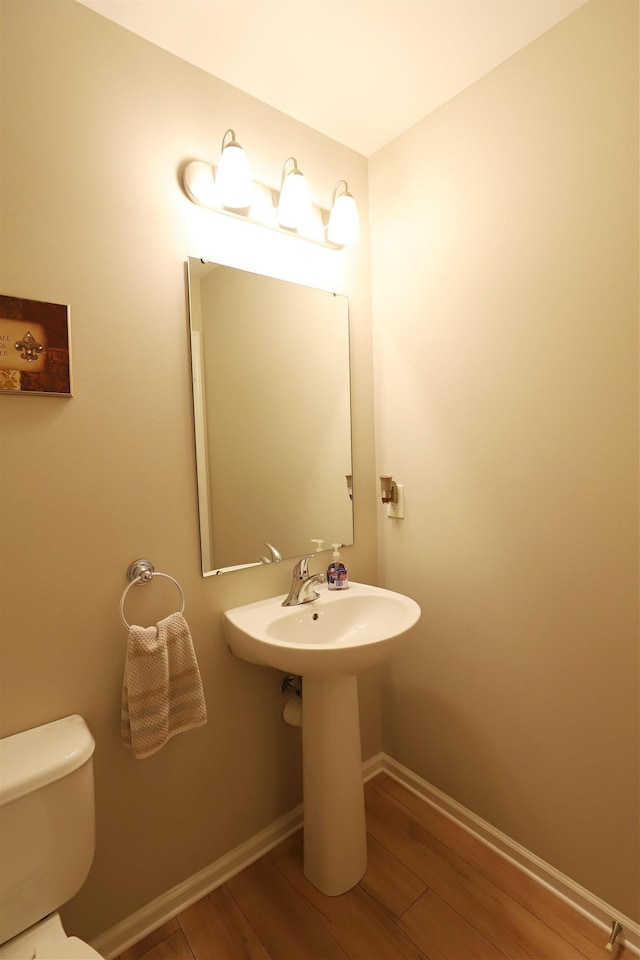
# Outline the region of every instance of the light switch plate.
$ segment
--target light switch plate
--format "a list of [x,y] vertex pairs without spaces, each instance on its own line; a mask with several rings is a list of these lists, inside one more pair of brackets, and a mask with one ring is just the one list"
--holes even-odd
[[386,505],[388,518],[404,519],[404,484],[396,484],[397,490],[397,503],[389,503]]

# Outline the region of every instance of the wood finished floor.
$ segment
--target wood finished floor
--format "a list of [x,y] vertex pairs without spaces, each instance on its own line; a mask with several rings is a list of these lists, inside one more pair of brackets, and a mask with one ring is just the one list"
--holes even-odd
[[119,960],[352,960],[483,960],[493,958],[552,960],[636,960],[627,949],[605,952],[606,934],[545,889],[383,773],[366,784],[368,844],[368,870],[359,885],[340,897],[324,897],[303,877],[302,838],[299,832],[121,955]]

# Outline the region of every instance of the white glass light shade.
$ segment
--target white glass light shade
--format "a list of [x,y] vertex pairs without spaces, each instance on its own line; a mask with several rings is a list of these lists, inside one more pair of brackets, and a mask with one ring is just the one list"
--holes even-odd
[[306,180],[301,172],[296,169],[286,175],[282,184],[278,206],[278,221],[281,226],[294,229],[306,222],[311,216],[311,208],[312,204],[310,191]]
[[337,245],[346,245],[356,242],[359,238],[359,218],[356,204],[352,195],[347,192],[335,198],[331,210],[327,233],[328,240]]
[[253,201],[254,187],[249,163],[242,147],[233,140],[223,148],[216,173],[215,183],[219,203],[224,206],[236,209],[241,209],[249,207]]

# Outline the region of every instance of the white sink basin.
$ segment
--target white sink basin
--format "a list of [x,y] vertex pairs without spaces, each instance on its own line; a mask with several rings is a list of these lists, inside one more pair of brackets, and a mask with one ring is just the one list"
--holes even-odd
[[318,587],[319,599],[291,607],[281,606],[285,595],[257,602],[226,611],[223,620],[224,634],[234,655],[247,661],[304,676],[313,673],[358,674],[389,657],[395,648],[397,640],[415,624],[420,616],[420,608],[413,600],[400,594],[370,585],[352,583],[345,591],[329,591],[325,584]]
[[357,675],[391,656],[399,639],[420,619],[420,607],[412,600],[395,592],[352,582],[346,591],[329,591],[326,585],[319,586],[319,598],[301,605],[282,607],[284,595],[228,610],[223,617],[223,631],[232,652],[243,660],[302,676],[302,730],[304,822],[304,873],[324,895],[340,895],[358,883],[367,868],[367,847],[360,739]]

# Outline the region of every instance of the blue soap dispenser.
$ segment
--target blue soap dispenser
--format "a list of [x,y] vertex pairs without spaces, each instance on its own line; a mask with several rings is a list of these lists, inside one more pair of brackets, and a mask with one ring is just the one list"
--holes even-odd
[[348,575],[346,566],[341,562],[339,548],[341,543],[332,543],[333,549],[332,560],[327,569],[327,581],[329,590],[340,590],[347,589],[349,585],[348,580]]

